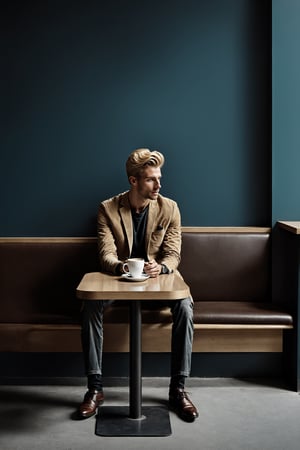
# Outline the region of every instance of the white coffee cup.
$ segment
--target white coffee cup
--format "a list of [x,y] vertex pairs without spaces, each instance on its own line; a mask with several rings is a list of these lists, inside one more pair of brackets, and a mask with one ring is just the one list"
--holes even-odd
[[123,268],[124,272],[130,274],[133,278],[137,278],[142,276],[144,267],[144,259],[140,258],[130,258],[123,264]]

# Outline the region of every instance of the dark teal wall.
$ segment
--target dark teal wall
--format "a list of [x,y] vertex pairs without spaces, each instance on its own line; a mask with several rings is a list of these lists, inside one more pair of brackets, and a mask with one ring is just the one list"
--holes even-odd
[[11,0],[2,15],[1,42],[3,48],[1,102],[1,209],[0,236],[94,235],[97,206],[101,200],[127,188],[124,163],[129,152],[140,145],[161,150],[166,156],[162,193],[177,200],[181,207],[183,225],[215,226],[220,225],[269,225],[271,218],[271,174],[270,81],[271,15],[270,0],[186,0],[26,1]]
[[272,219],[274,224],[277,220],[293,220],[298,221],[300,217],[300,106],[300,29],[300,0],[288,0],[284,2],[277,0],[273,0],[272,49],[273,105],[272,116],[273,166],[272,170],[273,176],[273,188]]

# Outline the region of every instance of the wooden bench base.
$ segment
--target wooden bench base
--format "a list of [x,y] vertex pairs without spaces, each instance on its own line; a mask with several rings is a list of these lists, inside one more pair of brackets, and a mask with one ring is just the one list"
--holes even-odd
[[[193,352],[282,352],[283,330],[291,327],[251,325],[195,325]],[[0,324],[0,352],[81,352],[80,325],[56,325]],[[171,324],[164,325],[158,324],[142,324],[142,332],[143,352],[163,353],[170,352]],[[129,328],[127,324],[104,324],[104,352],[128,352],[129,346]]]

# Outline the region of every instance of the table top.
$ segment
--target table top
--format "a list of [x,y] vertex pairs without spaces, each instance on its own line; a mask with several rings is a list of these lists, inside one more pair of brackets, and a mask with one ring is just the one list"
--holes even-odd
[[130,281],[121,277],[106,274],[99,272],[86,273],[77,288],[76,294],[79,299],[90,300],[175,300],[185,298],[191,295],[188,285],[184,281],[178,271],[171,274],[161,275],[155,278],[149,278],[141,282]]
[[279,226],[295,234],[300,234],[300,221],[278,221]]

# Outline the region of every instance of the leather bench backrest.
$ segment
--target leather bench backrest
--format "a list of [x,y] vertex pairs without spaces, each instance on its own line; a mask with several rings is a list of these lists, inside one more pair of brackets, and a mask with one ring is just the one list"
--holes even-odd
[[[96,240],[84,240],[76,242],[61,241],[45,242],[33,239],[32,241],[0,243],[0,323],[78,323],[81,303],[76,297],[75,290],[85,272],[99,271]],[[179,268],[190,288],[195,301],[265,301],[268,296],[270,267],[269,260],[269,234],[183,233],[182,252],[182,261]]]
[[81,302],[76,298],[76,289],[84,273],[99,270],[97,259],[97,249],[95,241],[79,243],[61,242],[41,242],[37,240],[34,242],[1,243],[0,248],[0,323],[78,323]]
[[253,302],[270,301],[270,233],[226,233],[222,232],[212,233],[193,233],[183,233],[182,242],[182,257],[179,269],[190,288],[195,301],[249,301]]

